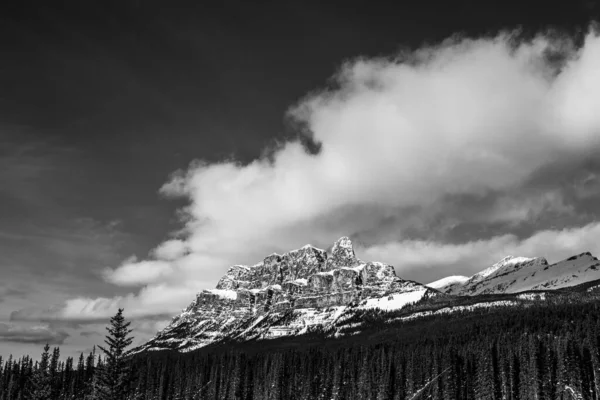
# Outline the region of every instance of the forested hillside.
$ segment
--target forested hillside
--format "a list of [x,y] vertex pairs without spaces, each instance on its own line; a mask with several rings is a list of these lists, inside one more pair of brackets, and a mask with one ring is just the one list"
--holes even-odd
[[[477,308],[463,312],[401,321],[392,314],[374,310],[362,316],[367,322],[360,330],[336,339],[317,331],[296,337],[256,341],[223,343],[188,353],[168,351],[142,353],[128,359],[127,384],[122,399],[245,399],[307,399],[358,399],[363,400],[404,399],[600,399],[600,305],[595,295],[582,293],[510,307]],[[105,399],[96,392],[100,372],[107,371],[106,357],[100,360],[92,355],[80,357],[77,363],[70,359],[59,361],[59,349],[45,353],[40,363],[28,357],[18,360],[6,359],[0,372],[0,400],[31,399]],[[48,389],[48,397],[38,397],[40,387]]]
[[372,328],[348,338],[323,340],[317,333],[292,340],[286,339],[219,346],[188,354],[170,353],[152,353],[134,359],[136,375],[132,384],[137,394],[146,399],[416,399],[598,399],[600,395],[600,306],[597,302],[561,304],[541,303],[533,307],[488,309],[461,315],[455,315],[387,325],[383,314],[372,316]]

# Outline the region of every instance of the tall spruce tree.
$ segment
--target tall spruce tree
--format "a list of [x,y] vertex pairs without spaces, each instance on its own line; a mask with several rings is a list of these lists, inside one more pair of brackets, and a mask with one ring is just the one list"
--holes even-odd
[[60,369],[59,364],[60,354],[60,350],[57,346],[53,350],[51,358],[50,357],[49,371],[51,383],[51,398],[55,399],[59,396],[61,388],[60,387]]
[[50,356],[49,351],[50,347],[47,343],[43,350],[40,361],[33,374],[32,381],[32,389],[31,398],[35,400],[50,400],[52,395],[52,378],[50,374]]
[[125,400],[129,384],[129,368],[127,359],[129,354],[127,349],[131,344],[134,338],[130,335],[132,331],[129,327],[131,322],[125,322],[123,315],[123,309],[119,309],[117,313],[110,321],[110,325],[106,328],[108,332],[104,341],[107,347],[98,346],[104,354],[104,365],[96,371],[98,375],[95,393],[98,400]]

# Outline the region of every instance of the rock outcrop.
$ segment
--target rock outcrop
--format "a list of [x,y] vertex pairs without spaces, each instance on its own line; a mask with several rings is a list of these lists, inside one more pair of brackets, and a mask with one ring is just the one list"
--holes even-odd
[[342,237],[335,242],[332,248],[331,254],[327,261],[326,270],[331,270],[336,268],[347,267],[353,267],[359,265],[360,261],[356,257],[351,240],[347,237]]

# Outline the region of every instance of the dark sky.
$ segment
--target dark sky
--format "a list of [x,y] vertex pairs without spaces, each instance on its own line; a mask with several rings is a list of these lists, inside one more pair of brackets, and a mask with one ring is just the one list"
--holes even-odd
[[[336,2],[279,0],[272,2],[122,1],[21,1],[2,6],[0,17],[0,244],[2,279],[0,283],[0,320],[12,325],[0,326],[0,353],[33,349],[11,339],[3,342],[2,329],[22,330],[25,339],[29,325],[7,321],[13,310],[57,304],[73,296],[111,296],[128,293],[127,289],[108,284],[99,276],[103,267],[113,267],[132,254],[142,257],[181,225],[175,212],[185,202],[165,199],[157,192],[175,170],[185,169],[196,158],[210,163],[232,158],[246,164],[260,156],[266,146],[295,137],[298,131],[286,118],[286,111],[310,92],[332,83],[328,80],[344,62],[361,57],[371,58],[436,43],[455,34],[477,37],[520,28],[525,35],[550,28],[582,34],[598,12],[596,1],[398,1],[394,2],[352,1]],[[48,326],[49,338],[59,344],[66,336],[55,333],[70,327]],[[76,331],[69,331],[71,351],[83,350],[90,341],[72,339]]]

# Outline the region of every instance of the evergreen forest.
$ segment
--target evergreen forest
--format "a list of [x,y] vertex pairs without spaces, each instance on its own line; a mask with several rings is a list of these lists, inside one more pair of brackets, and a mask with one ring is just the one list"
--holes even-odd
[[390,313],[372,312],[362,316],[370,321],[367,328],[339,338],[331,338],[319,332],[289,338],[214,345],[188,353],[164,351],[131,355],[126,349],[131,343],[130,331],[120,311],[111,321],[105,343],[100,352],[62,360],[59,348],[44,347],[39,361],[27,356],[20,359],[7,358],[0,362],[0,400],[43,399],[145,399],[149,400],[202,399],[254,399],[277,400],[347,399],[352,400],[462,399],[517,400],[540,399],[600,399],[600,304],[596,301],[571,301],[561,303],[541,301],[527,307],[491,308],[401,322],[390,322]]

